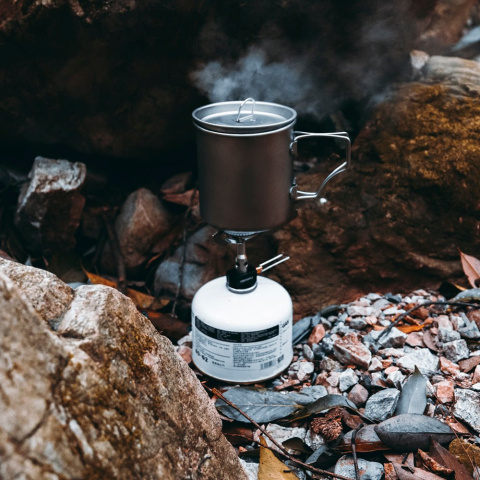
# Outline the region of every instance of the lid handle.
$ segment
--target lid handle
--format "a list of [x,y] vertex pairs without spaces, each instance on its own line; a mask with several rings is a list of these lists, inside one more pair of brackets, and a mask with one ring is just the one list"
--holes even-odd
[[[251,120],[254,118],[254,113],[256,101],[252,98],[248,98],[242,102],[239,108],[238,113],[235,119],[236,122],[239,123]],[[245,116],[241,117],[242,108],[249,102],[252,102],[252,108],[250,113]]]

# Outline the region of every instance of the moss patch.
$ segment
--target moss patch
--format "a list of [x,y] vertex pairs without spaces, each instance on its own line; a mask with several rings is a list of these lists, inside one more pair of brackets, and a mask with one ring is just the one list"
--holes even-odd
[[480,187],[480,99],[476,96],[458,95],[458,91],[453,92],[448,86],[413,83],[399,86],[391,98],[377,107],[373,122],[375,134],[370,137],[374,153],[397,184],[393,187],[423,190],[434,198],[438,196],[449,197],[455,206],[469,211],[476,210],[478,203],[478,191]]

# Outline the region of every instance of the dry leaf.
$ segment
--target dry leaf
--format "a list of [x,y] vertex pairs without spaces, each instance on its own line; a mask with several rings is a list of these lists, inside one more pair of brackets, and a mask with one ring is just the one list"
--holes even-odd
[[467,277],[472,288],[477,288],[475,281],[480,278],[480,260],[472,256],[467,255],[460,251],[460,256],[463,270]]
[[418,452],[420,456],[425,467],[432,472],[444,476],[451,476],[455,471],[439,463],[433,458],[425,452],[419,448]]
[[455,471],[455,480],[472,480],[472,478],[467,470],[463,464],[451,453],[434,440],[432,439],[429,452],[430,456],[434,458],[438,462],[447,467]]
[[413,467],[409,467],[400,464],[394,463],[393,465],[396,472],[400,480],[444,480],[443,478],[435,474],[419,468]]
[[436,343],[430,330],[426,330],[423,336],[423,340],[426,346],[431,350],[437,352],[441,350],[436,346]]
[[[162,298],[156,298],[150,295],[128,288],[125,293],[133,302],[138,309],[143,310],[147,309],[156,310],[160,309],[167,305],[169,301]],[[85,273],[89,279],[93,284],[99,284],[115,288],[117,288],[117,283],[111,280],[84,270]]]
[[469,474],[473,475],[474,468],[474,464],[477,468],[480,464],[480,448],[477,446],[464,441],[457,438],[449,446],[449,450],[451,454],[455,456],[457,460],[465,466]]
[[384,466],[385,480],[398,480],[398,477],[396,473],[392,463],[384,463]]
[[264,446],[260,448],[260,455],[258,475],[258,480],[299,480],[298,476],[291,472],[287,466],[277,458],[272,451],[264,447],[268,444],[262,436],[259,443]]

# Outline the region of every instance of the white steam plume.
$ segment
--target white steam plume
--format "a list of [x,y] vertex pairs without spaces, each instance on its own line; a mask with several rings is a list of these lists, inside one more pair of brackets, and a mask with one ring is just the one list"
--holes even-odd
[[240,59],[233,66],[226,66],[217,61],[211,61],[191,74],[191,77],[197,88],[207,95],[212,102],[217,102],[233,100],[240,100],[251,97],[259,101],[266,101],[284,104],[292,107],[300,113],[313,115],[320,120],[327,112],[320,91],[311,73],[311,60],[310,55],[306,54],[294,59],[290,58],[282,62],[268,62],[264,50],[259,47],[251,47],[245,56]]

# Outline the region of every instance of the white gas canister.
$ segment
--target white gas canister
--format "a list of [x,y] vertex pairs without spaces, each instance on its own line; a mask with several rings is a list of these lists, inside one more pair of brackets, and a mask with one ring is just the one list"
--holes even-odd
[[228,290],[226,277],[220,277],[209,282],[200,288],[193,299],[192,306],[193,361],[199,370],[211,377],[227,382],[240,383],[252,383],[269,379],[275,377],[288,367],[293,357],[292,338],[292,324],[293,310],[291,298],[285,288],[273,280],[258,276],[256,289],[247,293],[239,293]]

